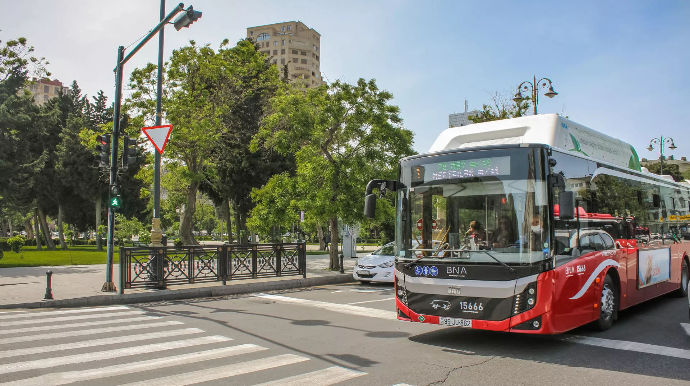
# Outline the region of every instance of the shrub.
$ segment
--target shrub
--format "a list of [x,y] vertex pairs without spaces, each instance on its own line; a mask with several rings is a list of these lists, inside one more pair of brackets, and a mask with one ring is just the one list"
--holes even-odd
[[4,252],[1,248],[0,251],[0,261],[4,256]]
[[25,245],[25,241],[23,237],[21,236],[16,236],[6,240],[9,245],[11,250],[16,253],[20,253],[21,249]]
[[182,240],[180,239],[175,239],[174,242],[174,246],[180,248],[178,247],[182,247],[184,244]]

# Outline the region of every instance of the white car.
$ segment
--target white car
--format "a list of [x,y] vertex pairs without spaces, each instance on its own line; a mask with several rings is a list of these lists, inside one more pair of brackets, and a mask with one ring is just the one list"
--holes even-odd
[[394,282],[395,248],[395,244],[391,242],[368,255],[359,259],[353,270],[353,278],[363,283],[374,282]]

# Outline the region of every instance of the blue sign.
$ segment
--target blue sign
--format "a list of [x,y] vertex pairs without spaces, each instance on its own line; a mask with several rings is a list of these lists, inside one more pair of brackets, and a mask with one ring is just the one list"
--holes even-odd
[[434,266],[430,267],[429,271],[432,277],[433,275],[434,277],[438,275],[438,268]]
[[429,274],[429,268],[428,266],[424,266],[423,269],[423,274],[424,276],[428,276]]
[[422,274],[422,267],[418,266],[416,266],[414,267],[415,275],[417,275],[418,276]]

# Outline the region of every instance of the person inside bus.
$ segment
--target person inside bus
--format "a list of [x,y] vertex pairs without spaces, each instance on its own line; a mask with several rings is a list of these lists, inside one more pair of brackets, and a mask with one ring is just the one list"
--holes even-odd
[[479,221],[475,220],[470,222],[469,230],[466,232],[465,236],[468,237],[473,237],[475,241],[475,242],[483,240],[484,236],[484,232],[481,227],[481,223]]
[[493,245],[494,248],[505,248],[513,244],[515,239],[512,231],[511,222],[508,216],[502,216],[499,220],[499,225],[497,231],[496,229]]
[[542,225],[542,221],[541,216],[537,213],[535,213],[532,218],[530,232],[529,231],[531,248],[534,251],[543,251],[544,230]]

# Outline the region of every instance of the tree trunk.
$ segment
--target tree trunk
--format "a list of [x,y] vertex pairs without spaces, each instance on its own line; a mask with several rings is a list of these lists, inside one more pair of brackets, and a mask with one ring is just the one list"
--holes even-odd
[[34,217],[35,231],[35,235],[37,250],[41,250],[42,249],[41,244],[41,235],[38,217],[38,209],[36,209],[35,212]]
[[8,218],[8,222],[9,232],[10,237],[13,237],[13,230],[12,219],[10,218]]
[[0,236],[1,238],[5,238],[7,234],[5,227],[5,220],[2,218],[0,218]]
[[317,222],[316,225],[317,235],[319,243],[319,250],[321,251],[325,250],[325,243],[324,239],[323,228],[319,222]]
[[67,250],[68,248],[64,240],[63,224],[62,220],[63,216],[63,209],[62,204],[58,204],[58,229],[60,246],[62,250]]
[[229,200],[225,199],[222,204],[223,206],[224,215],[226,224],[226,228],[228,235],[227,237],[228,243],[233,243],[232,227],[230,209]]
[[241,227],[240,214],[238,209],[238,205],[234,204],[233,206],[235,218],[236,231],[237,237],[237,244],[241,244],[246,243],[246,240],[242,240],[241,231]]
[[188,187],[186,203],[184,213],[180,227],[180,238],[185,245],[196,245],[197,243],[193,234],[193,218],[196,208],[196,197],[199,184],[198,182],[192,182]]
[[101,217],[102,213],[102,196],[99,191],[97,195],[96,206],[95,208],[96,212],[96,247],[97,251],[103,251],[103,246],[102,239],[99,232],[99,228],[101,225],[102,221]]
[[32,239],[34,238],[34,234],[32,224],[30,219],[28,218],[26,218],[24,224],[24,226],[26,234],[27,239]]
[[338,221],[337,217],[332,217],[329,222],[330,223],[331,243],[329,254],[330,258],[329,269],[334,270],[338,270],[340,269],[338,253],[339,236],[338,231]]
[[55,246],[52,240],[52,236],[50,230],[47,225],[46,217],[44,213],[40,207],[38,207],[38,214],[42,232],[46,242],[46,246],[48,250],[56,250]]

